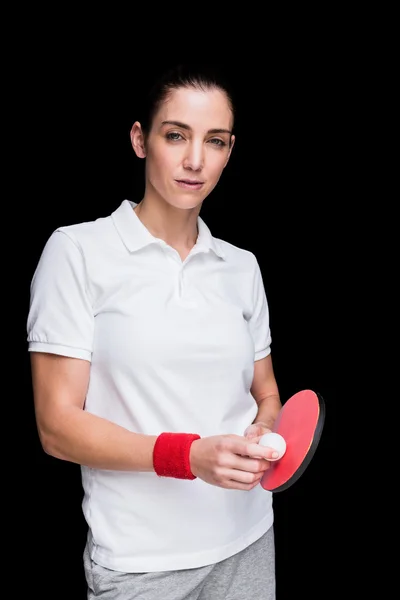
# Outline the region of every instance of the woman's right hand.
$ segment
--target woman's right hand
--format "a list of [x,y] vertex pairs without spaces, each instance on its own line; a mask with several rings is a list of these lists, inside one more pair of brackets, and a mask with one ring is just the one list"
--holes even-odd
[[261,446],[244,437],[232,434],[227,434],[202,438],[194,441],[191,446],[190,455],[190,464],[193,475],[212,485],[229,489],[250,490],[259,484],[264,472],[271,466],[269,461],[275,451],[271,448]]

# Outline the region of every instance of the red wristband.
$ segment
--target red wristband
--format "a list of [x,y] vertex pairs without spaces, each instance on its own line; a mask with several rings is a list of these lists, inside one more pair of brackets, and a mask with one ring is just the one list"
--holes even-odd
[[181,479],[190,479],[192,480],[196,478],[191,471],[190,464],[190,450],[192,442],[200,438],[199,434],[173,433],[166,432],[161,434],[157,437],[153,452],[153,463],[154,469],[157,475],[165,477],[171,477]]

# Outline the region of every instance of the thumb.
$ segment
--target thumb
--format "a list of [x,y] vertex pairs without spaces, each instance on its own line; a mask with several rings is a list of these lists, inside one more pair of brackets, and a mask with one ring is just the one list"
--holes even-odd
[[244,433],[244,437],[248,439],[252,439],[254,438],[261,437],[262,434],[260,430],[262,429],[256,424],[251,424],[251,425],[247,427]]

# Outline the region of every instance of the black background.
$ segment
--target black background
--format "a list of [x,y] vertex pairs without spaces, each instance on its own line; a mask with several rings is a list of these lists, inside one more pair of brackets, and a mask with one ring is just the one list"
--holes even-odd
[[[274,366],[283,401],[302,388],[317,390],[326,401],[326,421],[320,445],[305,474],[291,489],[275,495],[277,567],[277,600],[301,597],[309,599],[325,598],[342,581],[337,569],[334,549],[344,536],[337,516],[338,490],[335,461],[337,428],[345,403],[341,361],[344,271],[341,243],[344,236],[342,215],[347,198],[343,192],[349,169],[342,149],[344,106],[349,110],[348,86],[352,76],[350,68],[343,69],[336,47],[320,51],[293,43],[290,53],[274,53],[270,61],[229,58],[224,65],[236,82],[239,101],[236,144],[230,162],[218,186],[205,203],[201,214],[215,236],[253,251],[259,260],[270,306]],[[29,98],[19,116],[22,129],[24,183],[28,191],[19,200],[25,229],[22,233],[24,258],[18,271],[22,284],[18,318],[19,356],[23,402],[18,405],[18,417],[23,429],[23,453],[30,456],[17,476],[20,492],[15,503],[21,543],[29,564],[22,567],[18,581],[19,598],[33,591],[43,600],[85,600],[82,555],[86,532],[81,510],[80,467],[48,458],[40,447],[35,426],[25,326],[28,308],[30,280],[47,238],[56,227],[105,216],[115,209],[124,198],[139,201],[143,188],[143,165],[130,147],[129,130],[134,121],[142,87],[161,64],[157,58],[143,60],[138,49],[114,54],[86,45],[83,51],[72,51],[72,44],[57,50],[37,44],[33,59],[27,51],[24,67],[24,89]]]

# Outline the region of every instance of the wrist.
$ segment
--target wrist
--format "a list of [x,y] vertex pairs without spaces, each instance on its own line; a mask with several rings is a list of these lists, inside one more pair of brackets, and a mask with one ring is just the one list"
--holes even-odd
[[272,425],[271,421],[268,422],[260,420],[257,420],[253,422],[253,425],[265,428],[272,429]]
[[190,463],[190,451],[192,443],[201,437],[197,434],[177,433],[164,432],[157,437],[153,451],[153,467],[157,475],[161,477],[169,477],[192,480],[197,477],[192,473]]

